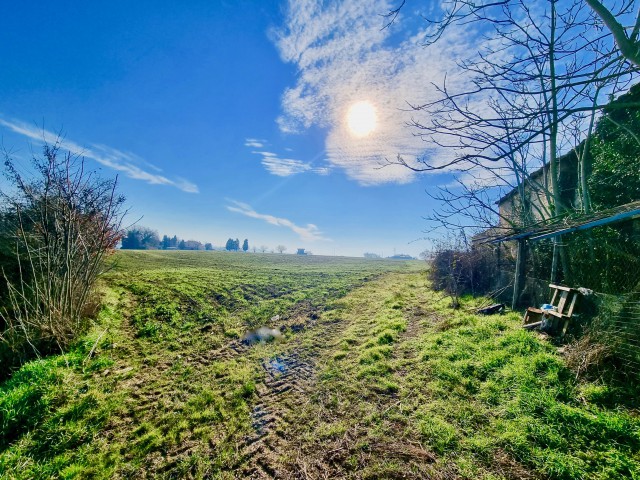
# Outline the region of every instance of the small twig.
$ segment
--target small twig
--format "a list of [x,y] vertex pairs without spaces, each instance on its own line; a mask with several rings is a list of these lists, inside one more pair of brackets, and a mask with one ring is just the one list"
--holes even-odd
[[105,329],[98,337],[94,343],[89,353],[83,362],[83,366],[90,358],[94,357],[93,356],[96,348],[99,342],[106,333],[108,329]]

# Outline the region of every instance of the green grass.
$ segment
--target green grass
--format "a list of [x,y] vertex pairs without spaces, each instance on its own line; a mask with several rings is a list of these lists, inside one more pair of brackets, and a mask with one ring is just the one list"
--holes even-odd
[[[408,268],[403,262],[374,262],[355,259],[195,252],[117,252],[116,265],[104,279],[105,305],[92,332],[77,342],[69,353],[27,363],[0,386],[0,478],[110,478],[115,475],[135,475],[139,470],[165,468],[173,472],[205,475],[231,468],[239,462],[236,444],[251,428],[248,412],[255,395],[255,380],[261,373],[260,358],[275,348],[269,345],[259,346],[247,356],[230,359],[217,359],[204,366],[193,361],[243,335],[248,328],[267,324],[274,315],[280,315],[279,326],[303,321],[309,315],[318,315],[348,291],[385,272]],[[159,464],[158,455],[169,455],[185,443],[196,445],[188,460],[166,458]],[[143,397],[153,400],[140,408]],[[93,357],[88,356],[95,344]],[[213,444],[214,458],[209,454]]]
[[[281,471],[294,474],[304,467],[333,477],[382,478],[412,477],[519,478],[530,475],[559,479],[640,478],[640,419],[622,402],[616,385],[577,380],[553,345],[535,333],[521,330],[519,313],[480,318],[471,312],[479,300],[466,298],[460,311],[448,309],[449,301],[429,289],[420,263],[375,262],[355,259],[193,252],[118,252],[118,265],[104,279],[105,304],[91,332],[64,354],[27,363],[0,386],[0,479],[150,477],[168,478],[234,478],[247,461],[238,445],[253,432],[251,416],[264,373],[261,362],[298,348],[315,352],[315,376],[307,383],[308,400],[292,406],[274,405],[281,415],[277,426],[288,443],[283,455],[274,460]],[[263,325],[288,327],[283,342],[256,345],[239,355],[221,355],[227,345],[242,336],[247,329]],[[276,325],[269,324],[274,315],[281,316]]]
[[[314,400],[302,414],[298,424],[306,426],[298,434],[304,437],[308,455],[331,448],[313,432],[326,430],[321,418],[334,417],[346,432],[357,432],[359,442],[369,445],[395,445],[393,451],[419,445],[439,457],[433,465],[423,465],[418,475],[426,476],[446,473],[463,478],[516,478],[532,473],[546,478],[567,479],[640,478],[640,421],[635,412],[626,410],[623,405],[605,405],[599,400],[613,387],[576,381],[575,374],[567,369],[555,347],[537,334],[522,330],[520,313],[482,317],[470,313],[476,301],[466,298],[461,311],[448,310],[449,300],[430,292],[419,275],[406,275],[395,282],[385,281],[385,289],[363,289],[348,298],[354,303],[349,324],[333,355],[327,357]],[[354,441],[349,451],[353,465],[362,477],[375,477],[381,470],[390,477],[407,475],[412,465],[388,455],[382,449],[372,456],[368,450],[362,451]],[[407,321],[414,324],[411,332],[405,332]],[[394,309],[397,304],[403,305],[403,310]]]

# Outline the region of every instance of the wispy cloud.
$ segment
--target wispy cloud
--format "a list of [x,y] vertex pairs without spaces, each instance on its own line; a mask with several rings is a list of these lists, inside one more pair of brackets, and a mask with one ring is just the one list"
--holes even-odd
[[308,224],[305,226],[299,226],[287,219],[278,217],[271,215],[258,213],[248,204],[229,199],[229,204],[226,208],[230,211],[244,215],[251,218],[262,220],[272,225],[288,228],[297,234],[303,241],[320,241],[318,240],[330,241],[330,239],[325,237],[316,225],[312,224]]
[[275,175],[284,177],[306,172],[312,169],[310,165],[301,161],[293,159],[282,159],[270,156],[263,157],[262,163],[269,172]]
[[[262,156],[261,162],[265,169],[274,175],[285,177],[302,173],[309,172],[327,176],[331,170],[329,166],[324,166],[320,167],[316,166],[312,163],[290,158],[282,158],[276,153],[268,151],[252,151],[251,153]],[[285,149],[290,152],[291,149]]]
[[83,146],[66,138],[61,138],[58,134],[15,120],[5,120],[0,118],[0,125],[5,127],[14,132],[36,141],[45,142],[52,144],[61,141],[61,146],[73,153],[93,160],[104,166],[123,173],[130,178],[143,181],[150,184],[171,186],[188,193],[199,193],[197,185],[185,179],[178,177],[171,179],[161,174],[161,169],[153,165],[135,154],[118,150],[104,145],[94,144],[89,148]]
[[[290,0],[285,22],[282,28],[272,33],[272,37],[284,61],[295,64],[299,72],[296,85],[286,90],[282,98],[283,113],[278,120],[281,131],[293,133],[317,126],[327,129],[326,150],[328,161],[362,184],[375,184],[387,182],[405,183],[414,179],[415,173],[401,166],[380,167],[400,154],[410,162],[427,156],[433,164],[451,159],[451,152],[426,143],[407,126],[415,112],[410,111],[407,103],[421,104],[435,99],[436,92],[431,83],[442,84],[446,72],[450,88],[455,88],[468,80],[461,76],[456,62],[470,52],[476,39],[471,30],[450,28],[435,48],[422,46],[426,24],[414,21],[420,16],[411,10],[404,19],[401,14],[391,28],[383,29],[385,19],[378,16],[396,6],[396,2],[381,0],[342,1]],[[378,129],[367,137],[355,138],[347,131],[345,117],[350,104],[366,99],[374,104],[378,115]],[[398,34],[406,36],[398,41]]]
[[252,138],[246,138],[245,141],[245,146],[255,148],[263,148],[267,142],[264,140]]

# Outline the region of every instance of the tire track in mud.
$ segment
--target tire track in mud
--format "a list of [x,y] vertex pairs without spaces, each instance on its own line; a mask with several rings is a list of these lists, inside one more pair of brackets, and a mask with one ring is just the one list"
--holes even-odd
[[406,322],[406,328],[399,336],[398,343],[399,347],[398,351],[394,349],[394,358],[400,358],[406,361],[412,360],[417,353],[412,345],[412,341],[418,338],[425,330],[425,326],[423,325],[424,319],[428,313],[420,306],[412,306],[411,308],[405,310],[404,315]]
[[312,332],[316,334],[312,344],[308,346],[300,346],[300,339],[296,339],[296,343],[287,353],[263,360],[264,380],[257,388],[258,401],[252,409],[251,416],[254,433],[245,437],[241,450],[243,465],[239,466],[239,478],[261,479],[290,478],[289,472],[281,470],[281,458],[292,453],[289,448],[291,441],[286,432],[286,426],[294,420],[295,409],[309,400],[309,394],[315,388],[317,369],[317,362],[324,350],[332,347],[331,341],[346,328],[347,322],[340,320],[332,320],[316,325]]
[[[291,448],[296,444],[287,427],[295,422],[299,407],[307,403],[316,385],[316,367],[323,354],[333,349],[350,322],[339,317],[322,318],[321,309],[305,306],[292,309],[292,315],[282,319],[281,329],[295,333],[284,345],[284,352],[276,357],[262,359],[262,381],[257,382],[255,402],[250,413],[253,431],[239,442],[237,449],[237,463],[230,469],[236,478],[294,478],[296,474],[290,468],[290,462],[282,461],[292,454]],[[107,441],[127,440],[120,435],[123,425],[135,425],[159,414],[177,400],[172,386],[176,381],[176,375],[171,372],[173,365],[179,362],[198,371],[205,369],[216,362],[225,361],[252,355],[253,346],[240,339],[214,345],[203,337],[203,342],[197,350],[186,354],[182,353],[156,363],[145,364],[142,368],[121,381],[120,386],[126,393],[128,406],[107,430]],[[166,475],[180,462],[187,459],[192,453],[202,448],[198,441],[186,438],[179,444],[152,459],[144,460],[148,478],[158,475]],[[206,339],[211,328],[206,325],[199,330]],[[134,328],[130,328],[131,338],[135,338]],[[213,452],[215,446],[210,445]]]
[[265,376],[263,383],[258,387],[259,400],[252,409],[251,416],[254,433],[246,438],[242,449],[242,456],[246,459],[247,463],[243,470],[243,476],[247,478],[275,478],[277,474],[277,462],[287,441],[284,429],[288,420],[288,412],[305,400],[307,391],[314,376],[314,366],[311,361],[302,359],[300,353],[294,352],[263,361]]
[[[265,379],[258,386],[258,401],[250,415],[256,434],[238,447],[240,458],[250,457],[252,466],[249,470],[263,471],[261,478],[269,475],[271,461],[265,458],[276,458],[272,447],[274,435],[282,433],[273,429],[286,418],[286,410],[294,408],[307,392],[306,384],[313,376],[314,364],[311,358],[317,349],[306,347],[303,352],[299,347],[300,339],[297,334],[289,341],[292,345],[288,352],[273,359],[263,359],[262,364]],[[167,402],[176,401],[173,386],[177,380],[170,370],[176,361],[201,371],[216,362],[227,361],[251,354],[253,345],[240,338],[208,350],[204,348],[186,355],[178,354],[174,358],[151,364],[144,363],[142,368],[127,375],[133,368],[112,367],[106,374],[121,376],[119,388],[126,391],[126,406],[105,430],[105,439],[110,442],[122,440],[121,433],[159,413],[166,407]],[[187,440],[163,454],[161,459],[155,459],[154,465],[146,465],[151,469],[144,477],[153,476],[153,470],[158,474],[165,474],[181,460],[188,458],[192,451],[198,448],[198,442]],[[325,330],[331,322],[321,322],[318,310],[310,309],[303,312],[296,311],[294,316],[284,320],[281,328],[297,333],[314,329],[320,322]],[[128,333],[135,344],[135,330],[130,326]],[[239,472],[247,462],[243,461],[237,465]],[[273,405],[277,405],[279,409],[273,410]],[[247,478],[244,473],[239,478]],[[264,459],[260,453],[265,452]]]

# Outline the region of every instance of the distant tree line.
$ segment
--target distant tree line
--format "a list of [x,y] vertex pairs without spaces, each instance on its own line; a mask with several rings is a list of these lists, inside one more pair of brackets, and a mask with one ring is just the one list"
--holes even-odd
[[[148,250],[214,250],[212,243],[204,243],[194,240],[183,240],[176,236],[171,237],[164,235],[161,240],[158,232],[149,228],[140,226],[127,230],[121,241],[121,249]],[[250,249],[248,239],[244,239],[242,245],[239,239],[228,238],[225,247],[226,251],[242,251],[246,252]],[[261,246],[260,249],[263,253],[267,250],[267,246]],[[255,253],[258,249],[254,246],[253,250]]]
[[[226,243],[225,247],[227,251],[239,251],[240,249],[240,243],[239,239],[235,239],[229,238]],[[242,249],[245,253],[249,250],[249,246],[248,239],[245,239],[242,245]]]
[[166,250],[213,250],[213,245],[210,243],[204,243],[194,240],[185,240],[181,239],[176,236],[170,237],[165,235],[160,239],[158,232],[154,230],[144,227],[137,227],[128,230],[122,240],[121,249],[151,250],[157,249]]

